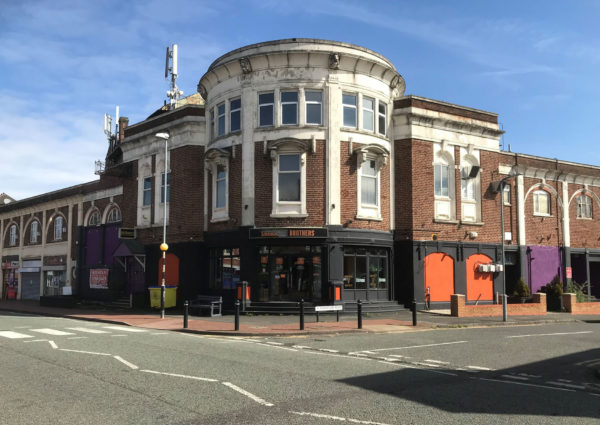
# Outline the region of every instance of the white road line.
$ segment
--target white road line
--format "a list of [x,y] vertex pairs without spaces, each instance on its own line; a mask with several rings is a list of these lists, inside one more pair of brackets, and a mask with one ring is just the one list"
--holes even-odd
[[80,350],[66,349],[59,349],[59,351],[73,352],[78,353],[95,355],[108,356],[112,356],[112,355],[108,353],[94,352]]
[[264,346],[271,348],[276,348],[278,349],[290,351],[297,352],[298,350],[292,348],[274,345],[271,345],[267,343],[263,343],[255,342],[255,345]]
[[558,379],[557,381],[566,383],[570,383],[574,381],[571,380],[563,379]]
[[128,335],[121,334],[117,334],[115,335],[109,335],[112,337],[124,337]]
[[267,341],[266,344],[267,344],[275,345],[280,346],[285,344],[279,342]]
[[162,372],[149,370],[140,370],[140,372],[163,375],[182,378],[209,382],[219,382],[219,381],[215,379],[193,376],[178,374]]
[[274,406],[274,404],[270,403],[255,395],[229,382],[222,382],[222,384],[248,397],[260,404],[270,407]]
[[120,357],[121,356],[114,355],[113,357],[117,360],[124,364],[132,369],[136,370],[139,369],[138,366],[135,365]]
[[523,381],[528,381],[529,379],[530,378],[520,376],[512,375],[501,375],[501,377]]
[[294,345],[291,347],[301,349],[310,349],[312,348],[308,346],[298,345]]
[[539,375],[534,375],[523,373],[519,373],[518,375],[520,376],[532,378],[541,378],[541,376]]
[[83,327],[76,327],[72,328],[65,328],[67,329],[76,331],[81,332],[95,334],[105,334],[110,333],[110,332],[98,329],[87,328]]
[[24,343],[39,342],[45,342],[49,340],[43,339],[38,339],[36,340],[31,340],[23,341]]
[[151,335],[166,335],[170,333],[168,332],[160,332],[156,333],[152,333]]
[[302,416],[311,416],[311,417],[327,419],[340,421],[344,422],[346,421],[359,424],[366,425],[389,425],[384,423],[371,421],[365,421],[351,418],[347,418],[330,415],[315,413],[310,412],[306,412],[288,411],[290,413]]
[[68,337],[67,339],[71,340],[76,339],[86,339],[89,337],[83,336],[77,336],[73,337]]
[[32,338],[32,336],[16,332],[10,331],[0,331],[0,336],[6,338],[13,339]]
[[443,365],[447,365],[450,363],[448,362],[443,361],[428,359],[427,359],[423,362],[432,363]]
[[432,367],[436,368],[441,367],[440,365],[427,363],[425,362],[414,362],[412,363],[418,365],[423,366]]
[[337,353],[340,351],[332,349],[320,348],[319,351],[327,352],[332,353]]
[[501,383],[517,385],[535,387],[548,389],[555,390],[570,392],[576,392],[575,390],[557,387],[546,386],[544,385],[539,385],[527,383],[511,381],[500,380],[496,379],[484,378],[471,378],[474,379],[478,379],[484,381],[488,381]]
[[390,357],[403,358],[411,358],[410,356],[396,355],[389,355]]
[[345,358],[357,360],[358,360],[370,361],[374,359],[367,357],[360,357],[356,355],[349,355],[332,353],[328,353],[316,351],[303,351],[303,353],[310,354],[326,356],[340,357]]
[[17,327],[13,327],[16,329],[29,329],[33,326],[15,326]]
[[526,337],[547,336],[554,336],[567,335],[584,334],[593,333],[593,331],[582,331],[578,332],[572,332],[554,333],[542,334],[538,334],[520,335],[508,336],[505,338],[522,338]]
[[397,362],[401,361],[401,359],[388,357],[381,357],[380,359],[385,361],[388,362]]
[[379,363],[391,365],[395,366],[402,369],[404,368],[411,369],[428,372],[440,374],[452,376],[458,376],[457,374],[449,372],[432,369],[428,368],[418,367],[413,363],[412,365],[406,364],[402,364],[384,361],[380,360]]
[[39,333],[57,336],[74,335],[74,334],[70,332],[66,332],[54,329],[46,328],[42,328],[38,329],[30,329],[30,331],[34,332]]
[[48,341],[50,345],[53,349],[57,349],[58,347],[54,341]]
[[485,367],[477,366],[466,366],[467,369],[475,370],[480,371],[493,371],[494,369],[489,368]]
[[456,344],[467,343],[467,341],[453,341],[455,342],[450,342],[431,344],[422,345],[408,346],[400,347],[388,348],[376,349],[369,351],[361,351],[364,353],[368,353],[375,354],[372,352],[384,351],[393,350],[397,350],[415,348],[421,348],[437,346],[451,345]]
[[148,332],[148,330],[146,329],[142,329],[133,327],[115,326],[104,326],[103,328],[107,329],[123,331],[128,332],[137,333],[141,333]]
[[546,383],[554,385],[562,386],[563,387],[577,389],[584,390],[586,386],[570,384],[560,382],[550,381],[546,381]]

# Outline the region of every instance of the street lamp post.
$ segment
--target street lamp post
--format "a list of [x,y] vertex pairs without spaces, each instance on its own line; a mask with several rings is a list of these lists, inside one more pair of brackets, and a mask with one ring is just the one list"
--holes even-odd
[[163,240],[160,246],[160,250],[162,251],[162,269],[161,292],[161,319],[165,317],[165,297],[166,287],[165,283],[166,267],[166,251],[168,250],[168,246],[166,242],[166,225],[167,203],[167,182],[168,160],[168,147],[169,133],[163,132],[155,134],[155,137],[165,140],[165,155],[164,172],[162,178],[162,183],[164,188],[163,205]]

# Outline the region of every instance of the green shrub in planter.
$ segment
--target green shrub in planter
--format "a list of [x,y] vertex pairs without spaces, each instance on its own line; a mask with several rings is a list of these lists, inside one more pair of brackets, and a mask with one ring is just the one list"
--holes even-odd
[[552,281],[542,287],[541,290],[542,292],[546,293],[547,309],[553,311],[562,311],[562,303],[563,285],[558,275],[556,275],[552,280]]
[[576,296],[576,300],[578,303],[582,302],[586,302],[587,300],[586,294],[585,294],[583,289],[587,287],[587,282],[585,282],[581,284],[578,284],[574,281],[567,285],[566,292],[569,293],[574,293]]
[[513,296],[524,298],[526,298],[530,296],[530,292],[529,288],[522,278],[520,278],[517,283],[515,289],[513,293]]

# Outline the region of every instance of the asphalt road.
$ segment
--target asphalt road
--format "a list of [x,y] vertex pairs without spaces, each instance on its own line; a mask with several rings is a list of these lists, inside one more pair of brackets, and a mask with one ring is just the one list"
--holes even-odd
[[593,373],[600,365],[600,323],[581,323],[510,327],[454,329],[387,334],[358,334],[314,337],[265,338],[213,337],[117,326],[59,318],[0,314],[0,364],[3,372],[0,390],[0,424],[312,424],[463,424],[467,422],[491,424],[517,423],[530,424],[600,424],[600,380]]

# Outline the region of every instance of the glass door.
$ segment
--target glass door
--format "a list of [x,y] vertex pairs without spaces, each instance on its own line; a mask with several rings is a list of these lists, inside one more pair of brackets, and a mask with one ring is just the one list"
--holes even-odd
[[359,299],[364,301],[389,300],[389,291],[388,282],[389,278],[388,265],[388,250],[382,249],[344,247],[344,277],[343,281],[344,293],[343,298],[347,300],[357,300]]

